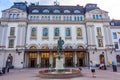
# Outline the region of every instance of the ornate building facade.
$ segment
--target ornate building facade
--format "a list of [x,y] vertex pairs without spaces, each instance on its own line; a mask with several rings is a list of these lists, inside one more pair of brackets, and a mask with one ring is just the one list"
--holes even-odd
[[8,55],[11,54],[12,58],[11,64],[16,68],[31,67],[55,67],[56,58],[57,50],[57,41],[59,37],[63,37],[62,38],[65,42],[63,48],[64,62],[64,66],[67,67],[85,66],[89,66],[89,61],[91,60],[97,64],[104,63],[105,65],[109,65],[109,61],[116,61],[114,51],[112,51],[113,47],[113,44],[111,35],[110,24],[109,25],[110,19],[108,15],[108,12],[101,9],[96,5],[98,4],[86,4],[86,7],[78,5],[74,6],[60,5],[57,3],[53,5],[42,5],[31,3],[31,4],[27,6],[28,5],[24,2],[15,2],[10,8],[2,11],[2,16],[0,19],[0,50],[0,66],[5,66]]
[[111,20],[111,23],[110,21],[112,35],[113,43],[115,47],[115,50],[114,48],[115,52],[118,65],[120,65],[120,20]]

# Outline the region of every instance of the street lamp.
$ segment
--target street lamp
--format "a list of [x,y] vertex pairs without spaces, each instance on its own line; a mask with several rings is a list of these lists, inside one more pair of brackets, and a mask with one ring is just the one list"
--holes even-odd
[[16,51],[18,54],[19,56],[21,52],[22,53],[21,49],[18,49],[17,47]]

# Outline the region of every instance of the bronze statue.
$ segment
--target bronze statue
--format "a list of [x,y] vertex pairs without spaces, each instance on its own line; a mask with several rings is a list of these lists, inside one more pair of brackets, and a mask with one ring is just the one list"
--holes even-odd
[[60,36],[58,42],[57,53],[60,55],[62,53],[62,49],[64,42],[61,38]]

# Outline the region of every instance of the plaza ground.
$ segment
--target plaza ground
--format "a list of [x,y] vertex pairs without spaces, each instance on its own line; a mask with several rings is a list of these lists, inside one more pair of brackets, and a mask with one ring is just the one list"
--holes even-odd
[[[86,67],[82,68],[82,72],[83,76],[79,77],[64,79],[62,79],[62,80],[120,80],[120,67],[117,67],[117,72],[113,72],[113,71],[112,67],[107,67],[107,70],[102,70],[96,69],[96,78],[94,78],[91,76],[91,72],[90,71],[87,67],[85,68]],[[0,75],[0,80],[61,80],[61,79],[48,79],[38,77],[38,71],[41,69],[37,69],[33,68],[35,69],[31,68],[32,69],[29,68],[25,68],[27,69],[13,69],[9,71],[11,72],[2,75],[1,77]]]

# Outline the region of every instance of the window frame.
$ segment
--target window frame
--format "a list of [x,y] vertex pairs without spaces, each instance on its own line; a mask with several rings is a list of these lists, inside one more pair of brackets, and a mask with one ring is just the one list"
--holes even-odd
[[15,40],[13,39],[9,39],[8,48],[14,48],[15,41],[14,43]]
[[15,36],[15,27],[10,27],[10,36]]

